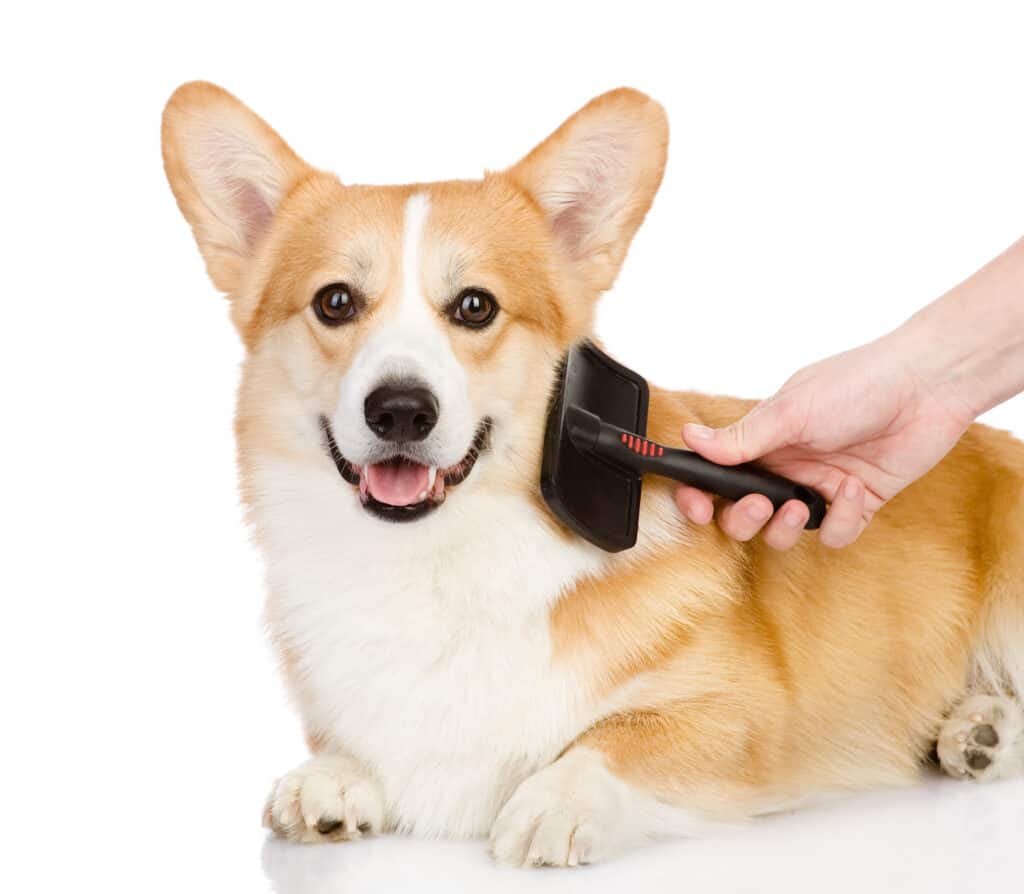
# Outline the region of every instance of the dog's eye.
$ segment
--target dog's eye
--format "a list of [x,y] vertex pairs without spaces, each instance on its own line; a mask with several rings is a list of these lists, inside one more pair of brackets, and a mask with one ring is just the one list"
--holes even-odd
[[481,328],[492,322],[496,315],[498,310],[497,302],[493,295],[483,289],[466,289],[456,298],[450,309],[450,313],[453,320],[463,325],[474,328]]
[[345,283],[334,283],[320,289],[316,294],[313,301],[313,308],[319,320],[327,326],[337,326],[353,318],[356,313],[356,305],[350,288]]

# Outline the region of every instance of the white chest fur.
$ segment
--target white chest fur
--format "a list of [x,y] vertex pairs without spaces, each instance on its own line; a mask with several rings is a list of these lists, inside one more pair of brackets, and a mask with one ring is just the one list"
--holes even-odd
[[257,481],[254,519],[266,552],[275,630],[293,652],[309,704],[307,722],[372,767],[383,785],[390,824],[419,835],[485,835],[499,808],[523,778],[552,759],[602,712],[568,670],[552,664],[548,611],[563,588],[582,575],[600,568],[604,556],[590,547],[552,537],[523,496],[474,492],[469,482],[432,516],[409,525],[393,525],[368,517],[332,469],[307,473],[285,466],[265,469]]

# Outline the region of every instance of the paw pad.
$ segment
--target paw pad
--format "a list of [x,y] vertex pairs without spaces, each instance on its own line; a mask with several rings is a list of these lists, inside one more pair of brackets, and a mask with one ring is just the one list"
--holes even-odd
[[[980,714],[975,713],[968,718],[972,722],[978,722],[968,733],[961,732],[956,736],[956,740],[960,746],[966,766],[969,770],[984,771],[993,763],[994,756],[992,750],[999,744],[999,734],[991,724],[979,722],[984,719]],[[966,775],[966,768],[961,768],[961,775]]]
[[993,747],[999,744],[999,736],[993,726],[987,724],[978,726],[974,729],[972,737],[977,744],[988,747]]
[[938,739],[937,749],[942,769],[953,777],[980,780],[996,779],[1013,772],[1016,749],[1014,743],[1021,731],[1021,710],[1013,701],[1004,697],[980,694],[969,697],[954,710],[943,726]]
[[991,764],[991,759],[984,753],[980,751],[972,751],[966,753],[966,763],[972,769],[979,770],[983,770]]

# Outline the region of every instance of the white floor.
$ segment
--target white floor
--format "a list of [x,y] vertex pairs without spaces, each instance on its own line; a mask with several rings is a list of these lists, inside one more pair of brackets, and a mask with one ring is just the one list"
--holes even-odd
[[266,887],[278,894],[321,894],[325,892],[462,891],[636,891],[737,892],[842,892],[891,891],[910,892],[1019,891],[1024,873],[1024,780],[983,787],[934,777],[917,789],[858,796],[800,812],[760,820],[749,827],[710,839],[657,844],[602,865],[572,870],[498,870],[491,865],[482,842],[428,842],[386,837],[349,844],[298,846],[270,840],[253,844],[253,861],[259,849]]

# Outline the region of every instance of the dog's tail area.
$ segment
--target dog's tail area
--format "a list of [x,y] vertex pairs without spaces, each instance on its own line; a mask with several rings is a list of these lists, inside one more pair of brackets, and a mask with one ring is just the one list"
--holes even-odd
[[1024,701],[1024,578],[1022,578],[1015,593],[1008,589],[994,593],[983,621],[980,639],[974,655],[974,678],[978,689]]
[[1004,463],[998,463],[993,490],[997,496],[992,500],[992,513],[989,520],[988,545],[985,558],[986,602],[976,647],[974,660],[976,680],[983,688],[995,694],[1014,697],[1024,704],[1024,446],[1000,432],[1011,448],[1003,454]]

